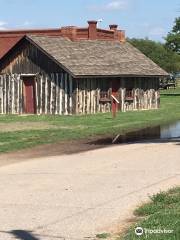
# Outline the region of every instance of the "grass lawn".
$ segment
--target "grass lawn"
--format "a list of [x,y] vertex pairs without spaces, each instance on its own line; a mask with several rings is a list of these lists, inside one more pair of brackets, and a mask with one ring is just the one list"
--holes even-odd
[[[131,227],[124,236],[118,238],[115,240],[135,240],[139,239],[144,240],[180,240],[180,187],[172,189],[167,192],[161,192],[149,198],[152,200],[148,203],[143,205],[137,209],[136,209],[134,213],[136,216],[142,218],[138,222]],[[172,230],[172,232],[166,233],[146,233],[146,230],[165,230]],[[140,236],[135,235],[135,227],[143,227],[144,233]]]
[[53,143],[71,139],[77,139],[114,133],[118,134],[145,127],[154,126],[160,124],[166,123],[180,119],[180,87],[179,89],[163,90],[161,97],[161,108],[157,110],[141,111],[128,112],[124,113],[120,112],[117,115],[116,119],[112,119],[111,113],[106,114],[102,114],[79,116],[44,116],[46,115],[38,116],[37,115],[31,116],[26,116],[0,115],[0,152],[6,152],[20,149],[35,146],[39,144]]

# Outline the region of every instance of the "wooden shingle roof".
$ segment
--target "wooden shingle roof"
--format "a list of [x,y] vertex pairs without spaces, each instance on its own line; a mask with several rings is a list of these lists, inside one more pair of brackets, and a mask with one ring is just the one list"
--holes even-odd
[[154,76],[164,76],[168,74],[156,64],[129,43],[122,43],[114,41],[90,40],[74,41],[64,38],[55,37],[39,36],[28,36],[29,40],[30,39],[38,45],[67,69],[75,76],[119,76],[123,75]]
[[27,35],[26,39],[39,48],[43,51],[59,64],[66,70],[75,77],[93,76],[161,76],[167,76],[168,74],[156,64],[137,49],[127,42],[123,43],[116,41],[94,40],[90,40],[72,41],[67,38],[43,36]]

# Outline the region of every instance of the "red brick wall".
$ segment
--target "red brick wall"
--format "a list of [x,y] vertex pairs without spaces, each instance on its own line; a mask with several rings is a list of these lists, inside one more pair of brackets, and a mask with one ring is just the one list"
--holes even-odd
[[[0,58],[12,48],[23,36],[28,34],[32,35],[36,34],[37,35],[56,36],[60,36],[67,37],[73,41],[81,40],[86,39],[97,40],[95,39],[106,40],[114,40],[124,42],[125,40],[125,35],[124,31],[120,30],[117,30],[117,28],[109,30],[103,29],[98,29],[97,26],[97,22],[95,21],[89,21],[89,26],[86,28],[79,28],[71,26],[54,29],[40,29],[28,30],[6,31],[0,31]],[[113,26],[118,26],[116,25],[110,25],[110,29]]]
[[1,38],[0,36],[0,58],[8,51],[13,47],[11,46],[13,46],[22,38],[18,36],[16,37],[11,38],[13,37],[5,37]]

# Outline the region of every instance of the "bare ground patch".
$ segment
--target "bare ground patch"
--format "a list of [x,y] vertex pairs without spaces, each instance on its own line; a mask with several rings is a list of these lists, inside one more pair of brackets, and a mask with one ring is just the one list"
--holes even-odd
[[0,123],[0,132],[12,132],[16,131],[31,130],[37,130],[54,129],[65,129],[82,128],[84,127],[80,125],[78,126],[65,126],[57,125],[45,122],[15,122],[9,123],[10,122],[6,123]]
[[0,123],[0,132],[9,132],[25,130],[37,130],[41,129],[41,130],[43,129],[56,128],[56,126],[53,126],[53,125],[46,122],[14,122],[10,123]]
[[107,147],[106,145],[99,144],[90,144],[91,141],[96,139],[98,138],[90,138],[86,139],[72,140],[61,141],[57,143],[40,145],[36,146],[36,147],[24,149],[22,150],[5,153],[0,154],[0,167],[6,165],[16,162],[31,160],[34,158],[38,158],[50,156],[58,156],[66,154],[70,154],[88,151],[91,150]]

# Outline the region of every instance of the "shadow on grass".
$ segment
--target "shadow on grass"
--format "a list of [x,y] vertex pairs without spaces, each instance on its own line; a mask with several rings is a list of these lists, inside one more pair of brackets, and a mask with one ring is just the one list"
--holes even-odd
[[161,93],[161,96],[180,96],[180,94],[178,93]]

